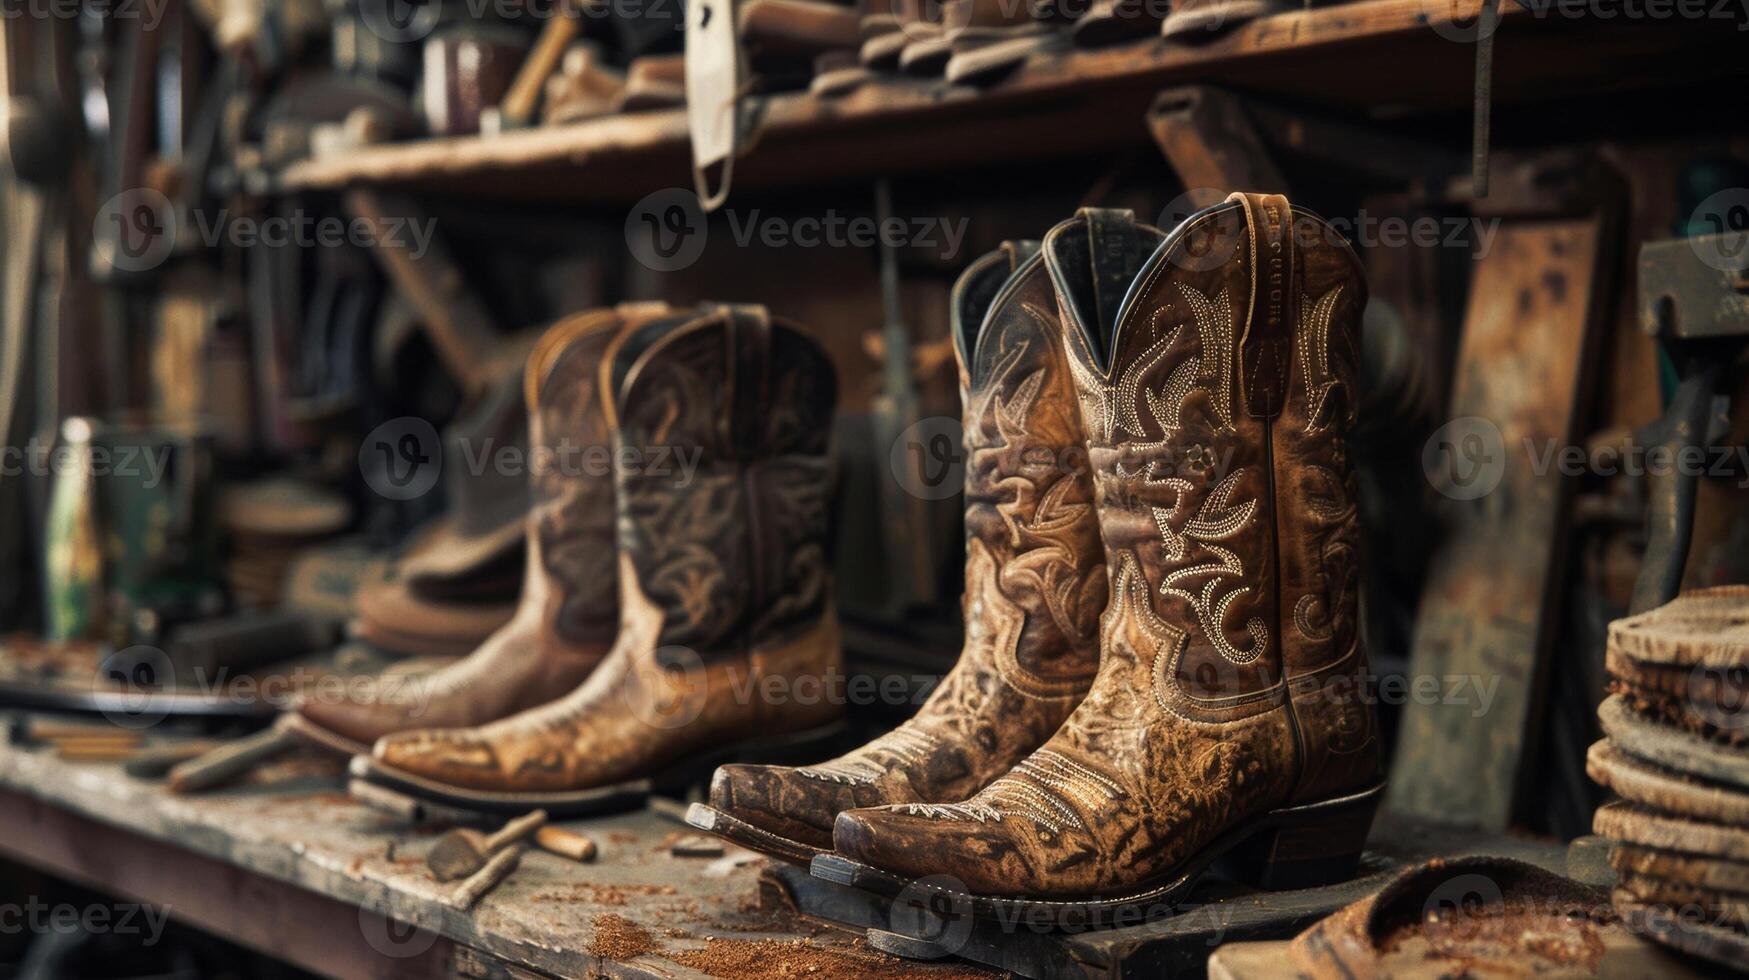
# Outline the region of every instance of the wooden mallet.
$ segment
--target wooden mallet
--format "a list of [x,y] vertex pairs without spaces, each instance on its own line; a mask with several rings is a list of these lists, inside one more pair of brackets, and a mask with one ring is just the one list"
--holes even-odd
[[545,810],[537,810],[511,821],[495,833],[488,835],[464,827],[451,830],[439,839],[427,856],[427,866],[438,881],[446,882],[468,877],[483,869],[498,851],[532,833],[547,821]]

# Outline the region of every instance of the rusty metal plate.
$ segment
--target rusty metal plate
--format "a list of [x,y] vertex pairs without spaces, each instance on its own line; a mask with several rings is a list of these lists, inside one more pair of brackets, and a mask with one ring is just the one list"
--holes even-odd
[[1749,936],[1736,929],[1697,922],[1678,914],[1668,906],[1642,902],[1625,891],[1618,890],[1613,897],[1614,904],[1630,928],[1640,934],[1679,951],[1741,970],[1749,961]]
[[1686,339],[1749,336],[1749,251],[1744,251],[1745,231],[1740,230],[1643,244],[1639,258],[1641,327],[1648,335]]
[[1724,670],[1749,667],[1749,586],[1731,585],[1688,591],[1667,604],[1641,614],[1617,620],[1609,627],[1608,649],[1637,662],[1686,668],[1709,667]]

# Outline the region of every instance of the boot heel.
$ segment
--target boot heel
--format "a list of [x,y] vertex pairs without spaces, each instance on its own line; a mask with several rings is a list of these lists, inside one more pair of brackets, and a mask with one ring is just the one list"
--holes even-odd
[[1291,890],[1318,887],[1348,880],[1354,875],[1382,795],[1382,786],[1356,795],[1282,810],[1272,815],[1274,824],[1243,842],[1228,855],[1229,870],[1239,879],[1268,890]]

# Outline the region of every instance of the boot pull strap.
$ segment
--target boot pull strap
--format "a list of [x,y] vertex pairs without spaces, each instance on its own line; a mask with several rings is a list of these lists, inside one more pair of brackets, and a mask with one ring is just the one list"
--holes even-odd
[[730,377],[727,410],[721,423],[726,427],[724,445],[732,446],[742,458],[751,458],[761,452],[760,437],[765,430],[761,417],[768,402],[772,325],[768,309],[760,304],[723,306],[727,322]]
[[1000,248],[1006,257],[1010,274],[1016,271],[1028,260],[1039,252],[1042,244],[1036,240],[1006,240],[1001,243]]
[[1083,208],[1079,212],[1087,226],[1090,270],[1097,324],[1091,324],[1107,347],[1111,345],[1120,306],[1141,260],[1139,239],[1133,212],[1126,209]]
[[1292,350],[1296,276],[1291,204],[1284,195],[1235,193],[1227,200],[1239,202],[1244,208],[1250,246],[1250,296],[1244,328],[1239,339],[1242,390],[1245,394],[1248,415],[1269,420],[1281,413],[1286,391]]

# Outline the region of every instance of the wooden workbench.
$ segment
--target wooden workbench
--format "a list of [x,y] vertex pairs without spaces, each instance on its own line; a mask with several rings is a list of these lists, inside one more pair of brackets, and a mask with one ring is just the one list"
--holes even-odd
[[905,964],[868,949],[858,933],[834,930],[795,915],[780,889],[760,885],[765,860],[731,847],[720,857],[672,857],[669,844],[691,830],[651,810],[566,825],[592,834],[602,853],[585,866],[531,851],[511,878],[468,913],[450,907],[422,862],[438,831],[407,826],[352,801],[342,790],[340,761],[306,756],[258,773],[252,785],[194,797],[174,797],[158,785],[130,778],[114,764],[67,764],[46,751],[0,745],[0,855],[127,899],[166,907],[175,918],[315,972],[333,976],[483,976],[651,977],[756,976],[787,963],[798,973],[837,977],[887,969],[922,979],[984,975],[961,967]]

